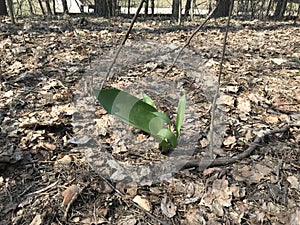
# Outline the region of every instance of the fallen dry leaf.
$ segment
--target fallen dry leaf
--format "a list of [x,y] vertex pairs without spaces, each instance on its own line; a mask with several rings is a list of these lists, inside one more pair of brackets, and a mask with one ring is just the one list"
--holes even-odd
[[224,145],[228,147],[228,146],[232,145],[236,142],[236,138],[234,136],[230,136],[226,138],[225,139],[223,142]]
[[149,201],[144,197],[137,195],[133,198],[133,200],[132,201],[136,203],[140,206],[147,211],[151,211],[151,205]]
[[132,199],[137,193],[137,187],[138,189],[137,183],[133,182],[126,183],[120,182],[116,184],[116,188],[120,191],[125,194],[125,199]]
[[57,166],[69,166],[73,160],[71,156],[67,155],[64,156],[56,161],[55,161],[54,165]]
[[244,97],[238,97],[237,102],[238,100],[237,108],[241,114],[242,113],[245,114],[250,112],[251,110],[251,104],[249,100]]
[[223,207],[227,207],[231,206],[232,195],[232,191],[228,185],[228,180],[226,180],[224,176],[222,179],[218,179],[213,182],[212,186],[203,196],[201,200],[200,204],[204,205],[208,207],[217,215],[221,217],[225,214],[224,213]]
[[194,224],[201,225],[205,225],[206,223],[203,213],[203,212],[199,211],[201,210],[195,209],[192,209],[188,210],[185,214],[186,219],[184,224],[189,224],[193,225]]
[[300,190],[300,183],[296,176],[289,176],[287,179],[287,180],[290,184],[291,188],[293,188],[297,190]]
[[291,215],[290,224],[291,225],[300,225],[300,209],[299,207],[295,213]]
[[62,206],[67,206],[71,202],[73,198],[77,196],[80,190],[79,186],[73,185],[69,187],[64,191],[63,190],[62,195],[64,198],[62,204]]
[[42,216],[39,214],[38,215],[37,214],[31,222],[30,225],[38,225],[43,224]]
[[169,218],[171,218],[175,216],[176,214],[177,207],[175,205],[172,201],[167,198],[167,196],[165,196],[161,202],[161,209],[164,215],[165,215]]

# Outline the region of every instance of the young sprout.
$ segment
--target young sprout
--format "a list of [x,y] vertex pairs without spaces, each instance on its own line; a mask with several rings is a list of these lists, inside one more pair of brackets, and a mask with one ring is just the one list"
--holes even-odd
[[163,113],[158,111],[155,105],[153,100],[147,95],[143,93],[143,101],[134,96],[128,93],[118,89],[114,88],[109,89],[93,89],[93,93],[103,108],[110,114],[115,116],[127,124],[135,127],[140,129],[154,137],[159,142],[163,152],[171,148],[175,148],[177,146],[181,128],[183,123],[185,110],[186,100],[185,95],[182,96],[179,101],[175,125],[176,129],[176,134],[173,133],[171,127],[171,121],[167,115]]

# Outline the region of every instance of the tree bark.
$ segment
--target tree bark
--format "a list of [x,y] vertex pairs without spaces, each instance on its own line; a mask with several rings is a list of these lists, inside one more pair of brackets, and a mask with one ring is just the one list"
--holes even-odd
[[128,15],[130,15],[130,6],[131,2],[132,1],[128,0]]
[[284,15],[286,8],[287,4],[287,0],[278,0],[274,14],[274,18],[278,19],[282,19]]
[[43,5],[42,6],[42,1],[40,0],[38,0],[40,7],[42,11],[42,14],[45,15],[45,11]]
[[95,11],[96,15],[103,17],[110,17],[112,14],[112,1],[110,0],[95,0]]
[[266,13],[265,17],[268,18],[269,16],[270,11],[273,3],[273,0],[269,0],[269,2]]
[[28,3],[31,15],[34,15],[34,9],[33,11],[32,1],[30,0],[27,1]]
[[185,9],[185,14],[184,14],[186,18],[188,16],[190,12],[191,6],[192,1],[191,0],[187,0],[186,2]]
[[48,15],[52,15],[52,13],[49,0],[45,0],[46,6],[47,11]]
[[212,16],[215,18],[224,17],[230,16],[229,15],[231,1],[234,1],[232,0],[217,0],[217,4],[219,4],[216,10],[213,14]]
[[144,15],[147,16],[148,15],[149,1],[150,0],[145,0],[145,8]]
[[177,19],[178,19],[179,15],[179,1],[181,0],[173,0],[172,5],[172,16]]
[[63,12],[68,14],[69,12],[67,2],[66,0],[62,0],[63,10]]
[[0,0],[0,16],[7,16],[8,14],[7,7],[5,1],[6,0]]
[[151,15],[154,16],[154,12],[155,4],[154,0],[149,1],[151,2]]
[[181,25],[182,20],[181,16],[182,16],[181,10],[182,12],[182,0],[179,0],[179,4],[178,9],[179,10],[178,17],[178,25]]
[[12,23],[15,24],[14,11],[13,7],[13,3],[12,0],[7,0],[7,3],[8,7],[11,20]]

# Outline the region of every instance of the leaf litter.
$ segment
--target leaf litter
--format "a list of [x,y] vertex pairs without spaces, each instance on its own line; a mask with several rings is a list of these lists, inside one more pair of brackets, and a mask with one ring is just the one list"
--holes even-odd
[[[97,61],[98,56],[105,58],[116,45],[129,21],[125,18],[112,20],[87,18],[85,25],[78,25],[75,19],[46,21],[19,19],[19,24],[31,24],[30,29],[23,29],[22,34],[17,32],[19,28],[8,26],[1,27],[0,38],[1,65],[0,102],[0,166],[1,170],[0,205],[0,213],[3,224],[20,224],[20,220],[30,224],[45,224],[48,220],[53,224],[60,224],[64,217],[65,212],[61,204],[64,198],[59,194],[72,185],[86,186],[71,205],[66,218],[66,224],[90,222],[114,224],[157,223],[153,218],[145,217],[143,212],[126,203],[135,196],[147,196],[146,200],[138,200],[155,215],[178,224],[215,224],[232,223],[236,224],[253,223],[299,224],[300,201],[299,194],[299,153],[299,128],[295,127],[287,134],[271,136],[250,157],[231,165],[208,169],[202,173],[185,170],[178,172],[175,176],[178,181],[171,185],[164,181],[137,186],[133,185],[132,197],[121,199],[117,193],[108,188],[98,174],[87,166],[88,158],[74,146],[84,142],[92,146],[92,142],[83,135],[81,139],[75,140],[79,127],[72,127],[72,118],[78,109],[72,106],[74,91],[78,89],[79,81],[89,66],[90,59]],[[226,129],[220,137],[222,148],[216,153],[220,155],[235,155],[244,150],[252,141],[257,133],[278,127],[285,123],[299,123],[299,74],[299,55],[298,30],[291,22],[243,21],[232,21],[234,29],[230,30],[229,42],[224,70],[225,75],[222,81],[220,106],[226,113]],[[202,85],[214,84],[214,78],[221,58],[222,34],[219,30],[220,20],[211,21],[208,29],[201,31],[189,49],[202,59],[206,70],[212,71],[209,75],[211,79],[193,82],[193,87],[189,91],[190,96],[201,114],[198,132],[199,150],[196,154],[200,154],[206,146],[205,142],[209,120],[209,103],[208,94],[197,90]],[[137,163],[145,163],[162,157],[159,152],[147,155],[142,152],[131,152],[122,138],[123,132],[114,136],[110,132],[113,125],[105,113],[101,112],[95,115],[97,130],[93,123],[89,128],[83,128],[83,134],[93,131],[105,138],[102,146],[110,152],[115,148],[113,154],[125,163],[131,158]],[[189,35],[189,31],[179,29],[175,31],[169,30],[170,21],[155,23],[145,21],[136,25],[140,33],[131,34],[134,38],[131,43],[144,39],[161,40],[176,46],[183,44]],[[164,66],[161,62],[137,63],[138,64],[124,69],[124,75],[129,77],[134,85],[136,75],[141,73],[147,76],[164,71]],[[173,70],[174,77],[180,77],[179,82],[186,83],[184,72],[179,68],[191,66],[182,64]],[[164,111],[172,112],[172,106],[167,102],[162,104]],[[147,137],[137,132],[138,142],[142,143]],[[117,178],[123,174],[114,174]]]

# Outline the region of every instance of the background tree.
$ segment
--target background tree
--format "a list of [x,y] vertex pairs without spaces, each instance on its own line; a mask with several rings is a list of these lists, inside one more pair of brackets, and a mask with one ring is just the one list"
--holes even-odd
[[117,10],[112,8],[117,4],[113,4],[113,2],[115,0],[95,0],[95,13],[99,16],[106,17],[110,17],[114,15],[115,15],[115,10]]
[[192,1],[191,0],[187,0],[186,2],[185,9],[185,14],[184,14],[186,18],[188,16],[191,8],[191,5]]
[[287,4],[287,0],[278,0],[274,14],[274,17],[279,19],[283,18],[286,8]]
[[9,14],[8,13],[6,5],[5,0],[0,0],[0,16],[5,15],[5,16]]
[[148,14],[149,2],[149,0],[145,0],[145,9],[144,13],[145,11],[145,16],[149,15]]
[[63,9],[64,14],[65,13],[69,13],[67,2],[67,0],[60,0],[62,1]]
[[7,0],[7,3],[8,7],[11,20],[12,23],[15,24],[14,11],[13,7],[13,3],[12,0]]
[[179,12],[180,0],[173,0],[172,3],[172,15],[174,18],[178,18],[179,16]]
[[47,11],[48,15],[52,15],[52,13],[49,0],[45,0],[46,6]]
[[213,15],[211,15],[215,18],[230,16],[229,15],[231,1],[234,1],[232,0],[216,0],[216,4],[218,4],[218,6],[215,11]]

